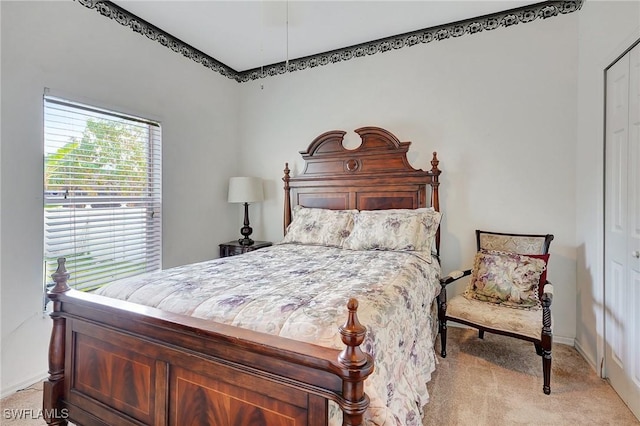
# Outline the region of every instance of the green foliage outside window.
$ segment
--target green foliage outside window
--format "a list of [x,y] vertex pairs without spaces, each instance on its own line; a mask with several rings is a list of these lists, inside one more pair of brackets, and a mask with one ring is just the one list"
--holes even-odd
[[64,191],[73,190],[80,196],[116,196],[120,197],[141,196],[146,186],[148,163],[148,152],[147,133],[144,128],[120,122],[91,118],[86,121],[86,127],[81,138],[73,138],[54,153],[45,157],[45,191]]

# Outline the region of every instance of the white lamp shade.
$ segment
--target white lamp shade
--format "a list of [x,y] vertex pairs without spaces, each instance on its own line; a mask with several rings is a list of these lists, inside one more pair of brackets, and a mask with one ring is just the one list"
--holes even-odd
[[229,181],[228,202],[233,203],[251,203],[263,201],[264,197],[262,179],[254,177],[232,177]]

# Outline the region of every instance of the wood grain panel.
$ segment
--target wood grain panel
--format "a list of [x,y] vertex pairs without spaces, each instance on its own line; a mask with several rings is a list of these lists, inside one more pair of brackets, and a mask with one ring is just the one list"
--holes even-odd
[[387,172],[396,171],[401,168],[405,166],[406,162],[402,157],[387,159],[383,162],[376,158],[365,158],[367,157],[361,159],[361,164],[360,168],[361,172],[366,173],[370,173]]
[[329,172],[338,173],[342,172],[345,168],[343,160],[338,160],[336,161],[326,161],[319,163],[314,163],[309,165],[306,170],[306,174],[310,175],[319,174],[323,174]]
[[406,191],[404,192],[398,191],[384,193],[382,192],[366,192],[357,194],[357,201],[356,208],[360,210],[372,210],[395,209],[414,209],[419,207],[419,198],[416,191]]
[[104,342],[87,335],[75,333],[75,351],[76,357],[88,361],[75,364],[74,383],[73,387],[78,391],[98,401],[113,407],[136,419],[149,424],[153,423],[153,405],[151,391],[151,383],[155,383],[155,361],[143,355],[120,348],[115,351],[113,346],[109,346]]
[[318,193],[311,192],[307,193],[299,193],[297,199],[297,204],[305,207],[314,208],[329,208],[335,210],[343,210],[349,208],[349,193],[341,192],[316,192]]
[[[299,407],[258,392],[263,389],[259,381],[254,382],[254,386],[250,388],[236,386],[180,367],[172,368],[170,383],[171,394],[170,401],[170,424],[177,426],[187,425],[200,426],[243,426],[247,425],[292,426],[301,426],[307,424],[307,416],[306,407]],[[280,385],[292,394],[302,392]]]

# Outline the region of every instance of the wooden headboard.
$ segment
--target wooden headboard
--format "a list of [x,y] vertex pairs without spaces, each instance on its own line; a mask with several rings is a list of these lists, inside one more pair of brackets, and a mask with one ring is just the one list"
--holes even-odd
[[[432,168],[428,171],[413,168],[408,162],[407,153],[411,142],[401,142],[391,133],[379,127],[362,127],[354,131],[360,135],[362,142],[360,146],[354,149],[348,149],[343,146],[344,131],[330,131],[322,134],[312,141],[306,151],[300,151],[305,162],[304,171],[298,176],[291,177],[287,162],[284,172],[284,233],[291,222],[292,207],[296,205],[315,208],[372,210],[395,209],[412,209],[431,206],[439,212],[439,176],[441,172],[438,168],[439,161],[435,151],[431,162]],[[436,245],[439,250],[440,231],[436,237]],[[427,202],[427,188],[430,188],[429,204]]]

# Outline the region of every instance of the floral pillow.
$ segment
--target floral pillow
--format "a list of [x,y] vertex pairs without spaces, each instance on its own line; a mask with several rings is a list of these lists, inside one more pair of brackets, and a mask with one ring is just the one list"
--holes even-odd
[[538,291],[541,276],[546,269],[546,263],[544,259],[514,253],[488,250],[481,250],[476,254],[470,282],[464,294],[465,298],[478,300],[521,309],[539,309],[541,306]]
[[419,209],[403,209],[360,211],[354,218],[354,227],[348,238],[344,241],[343,248],[354,250],[385,250],[418,251],[423,252],[423,256],[427,261],[431,261],[431,249],[435,240],[435,235],[440,222],[441,214],[431,208],[421,208]]
[[525,256],[538,259],[542,259],[545,263],[545,270],[541,273],[538,289],[538,294],[541,298],[544,293],[544,287],[547,282],[547,277],[548,265],[550,254],[526,254]]
[[295,243],[326,246],[341,247],[345,238],[349,235],[353,227],[353,218],[357,210],[334,210],[315,208],[306,208],[298,205],[293,208],[293,219],[288,228],[285,236],[281,243]]

